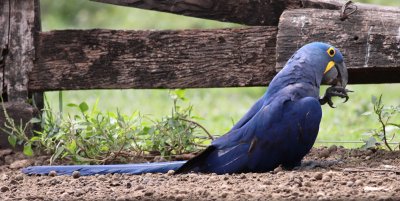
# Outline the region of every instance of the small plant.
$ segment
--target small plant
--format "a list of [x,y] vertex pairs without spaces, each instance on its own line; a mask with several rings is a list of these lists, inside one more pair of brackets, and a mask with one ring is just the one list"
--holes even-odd
[[[78,105],[74,104],[68,104],[68,106],[76,109],[81,113],[73,116],[68,115],[66,118],[62,119],[57,118],[53,121],[55,115],[47,113],[48,121],[45,125],[43,131],[36,131],[37,136],[35,138],[48,153],[53,153],[51,161],[61,158],[71,159],[74,163],[108,163],[115,160],[122,155],[131,155],[126,152],[132,153],[141,154],[142,150],[136,141],[136,135],[142,130],[141,121],[141,117],[139,113],[134,113],[130,116],[123,115],[118,112],[116,113],[109,112],[105,114],[96,110],[97,103],[90,112],[89,107],[84,101]],[[117,160],[123,162],[123,156]]]
[[[393,122],[394,117],[398,116],[400,113],[400,106],[385,106],[382,102],[382,95],[377,99],[374,95],[372,98],[372,102],[374,106],[373,109],[373,113],[377,116],[377,121],[378,119],[379,124],[378,128],[371,130],[366,134],[370,136],[368,140],[365,141],[366,145],[363,145],[363,148],[378,147],[378,149],[382,141],[384,146],[391,151],[395,150],[390,146],[391,141],[395,138],[397,133],[400,128],[400,123]],[[363,115],[370,115],[372,112],[368,112]],[[400,149],[400,143],[396,146]]]
[[11,146],[15,148],[18,145],[23,145],[23,153],[28,156],[33,156],[32,143],[29,138],[26,134],[27,129],[32,123],[36,123],[36,119],[31,119],[28,123],[24,124],[21,119],[19,123],[16,123],[13,118],[10,118],[10,117],[2,100],[2,106],[5,118],[5,120],[4,127],[0,127],[1,130],[7,134],[8,134],[8,141]]
[[212,136],[199,124],[192,120],[194,119],[198,119],[198,117],[192,115],[192,106],[182,107],[177,103],[180,101],[185,101],[184,90],[177,90],[173,91],[170,91],[170,96],[173,101],[173,107],[170,116],[163,117],[160,121],[155,121],[153,126],[147,129],[150,136],[149,142],[150,146],[149,146],[152,151],[159,151],[162,156],[168,156],[176,154],[180,154],[194,152],[199,150],[198,148],[202,146],[201,144],[203,140],[200,138],[205,135],[203,135],[197,131],[197,127],[202,128],[205,133],[207,133],[212,140]]
[[[59,113],[55,113],[45,97],[46,104],[41,116],[33,119],[25,125],[21,122],[17,124],[8,115],[5,110],[6,121],[5,128],[1,128],[9,135],[9,141],[11,145],[24,144],[24,154],[31,156],[35,152],[45,152],[52,155],[50,161],[53,162],[58,159],[62,159],[70,161],[80,164],[84,163],[97,164],[101,164],[126,161],[131,157],[148,153],[157,153],[165,157],[168,157],[175,154],[180,154],[198,151],[205,139],[205,135],[197,129],[200,128],[211,138],[211,136],[201,125],[194,121],[197,117],[192,115],[192,106],[182,107],[179,101],[185,101],[184,90],[170,91],[170,96],[173,101],[173,107],[170,115],[157,120],[143,121],[147,119],[138,112],[135,112],[131,115],[124,115],[119,112],[101,112],[97,110],[98,100],[93,106],[91,110],[86,102],[75,104],[70,103],[66,106],[76,109],[77,114],[73,115],[62,115],[62,106],[59,110]],[[26,130],[31,123],[40,123],[42,130],[38,131],[34,131],[34,136],[29,138],[26,134]]]

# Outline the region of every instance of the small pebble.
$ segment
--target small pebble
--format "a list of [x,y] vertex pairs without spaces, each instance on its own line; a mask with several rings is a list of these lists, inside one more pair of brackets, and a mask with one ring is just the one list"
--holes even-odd
[[49,172],[48,176],[54,177],[57,176],[57,172],[53,170]]
[[115,200],[118,201],[123,201],[128,200],[130,199],[125,196],[120,196],[122,197],[119,197]]
[[9,190],[10,189],[6,186],[2,186],[0,189],[1,192],[5,192]]
[[353,186],[354,182],[350,181],[349,181],[345,184],[349,187]]
[[322,177],[322,181],[325,182],[330,182],[331,181],[331,177],[327,175],[325,175]]
[[316,180],[320,180],[324,177],[323,176],[322,172],[318,172],[314,177]]
[[304,186],[309,187],[311,187],[311,183],[307,181],[305,183],[304,181]]
[[336,145],[333,145],[328,148],[328,149],[330,153],[336,152],[338,148],[337,147]]
[[126,188],[131,188],[132,186],[133,185],[129,182],[127,183],[126,184]]
[[14,178],[18,181],[20,181],[24,179],[22,175],[18,175]]
[[359,186],[363,184],[363,181],[361,180],[356,180],[354,183],[354,185]]
[[283,170],[281,166],[276,167],[273,171],[273,173],[277,173],[282,171]]
[[136,191],[144,189],[144,186],[140,185],[138,185],[135,189]]
[[324,149],[319,153],[319,157],[322,158],[326,158],[330,156],[330,152],[329,149]]
[[226,198],[228,194],[228,193],[225,192],[221,194],[222,199],[223,198]]
[[151,196],[155,193],[152,191],[151,191],[147,190],[144,194],[146,196]]
[[85,192],[81,189],[76,189],[74,193],[74,195],[78,197],[82,196]]
[[80,172],[79,171],[75,171],[72,173],[72,177],[75,178],[75,179],[80,177]]
[[0,180],[6,181],[7,179],[8,181],[9,176],[5,174],[3,174],[0,178]]
[[167,173],[167,175],[174,175],[175,171],[173,170],[169,170]]

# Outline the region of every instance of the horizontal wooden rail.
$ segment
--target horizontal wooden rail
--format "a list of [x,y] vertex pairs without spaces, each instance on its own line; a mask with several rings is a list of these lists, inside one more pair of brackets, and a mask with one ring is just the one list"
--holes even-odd
[[[251,0],[247,1],[239,0],[154,0],[150,1],[146,0],[91,0],[93,1],[118,5],[133,7],[144,9],[166,12],[182,15],[207,19],[251,25],[277,25],[279,21],[279,17],[288,4],[294,2],[293,0],[277,0],[271,1],[261,0]],[[299,0],[295,1],[299,3]]]
[[113,89],[136,88],[183,88],[252,86],[266,85],[275,74],[275,56],[277,27],[255,27],[240,29],[194,30],[170,31],[125,31],[103,30],[71,30],[44,32],[39,35],[39,43],[36,49],[38,57],[35,67],[30,74],[29,87],[31,91],[67,90],[80,89]]
[[344,21],[339,20],[340,16],[340,11],[308,9],[286,10],[281,17],[277,39],[277,69],[282,68],[291,54],[304,44],[315,41],[321,41],[328,42],[340,49],[344,55],[346,63],[349,68],[349,78],[350,83],[385,83],[400,82],[400,12],[394,12],[371,10],[358,11],[354,14]]
[[[278,25],[280,16],[285,9],[312,8],[338,10],[348,1],[340,0],[150,0],[90,0],[92,1],[131,7],[171,13],[207,19],[257,26],[265,26]],[[388,11],[395,10],[395,8],[356,3],[356,4],[360,10],[384,10]]]

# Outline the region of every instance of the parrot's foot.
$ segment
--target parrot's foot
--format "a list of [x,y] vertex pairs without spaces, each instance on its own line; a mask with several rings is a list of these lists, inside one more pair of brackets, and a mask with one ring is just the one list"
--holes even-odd
[[310,170],[316,168],[327,168],[331,166],[339,164],[342,160],[335,160],[319,161],[315,161],[311,160],[309,161],[305,161],[301,163],[301,165],[294,168],[296,170]]
[[349,92],[353,92],[353,91],[337,86],[331,86],[326,89],[325,95],[321,98],[319,100],[320,104],[323,105],[327,103],[330,107],[335,108],[335,107],[332,101],[332,97],[336,96],[341,98],[345,98],[345,99],[344,103],[348,101],[349,97],[347,93]]

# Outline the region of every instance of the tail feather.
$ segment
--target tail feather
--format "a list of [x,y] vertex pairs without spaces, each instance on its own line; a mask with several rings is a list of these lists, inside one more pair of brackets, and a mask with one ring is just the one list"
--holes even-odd
[[192,171],[196,172],[200,170],[198,169],[205,164],[204,163],[208,160],[206,160],[208,156],[212,153],[213,153],[216,148],[217,147],[210,145],[212,146],[209,146],[203,151],[199,154],[193,158],[189,160],[180,167],[175,171],[175,174],[179,174],[188,173]]
[[32,166],[22,169],[22,173],[30,175],[46,175],[50,173],[48,172],[55,171],[59,175],[71,175],[75,171],[79,171],[81,176],[88,176],[98,174],[110,174],[117,173],[132,174],[136,175],[146,173],[166,173],[170,170],[176,170],[182,166],[186,161],[175,161],[171,162],[162,162],[152,163],[130,164],[108,165],[80,165],[58,166]]

